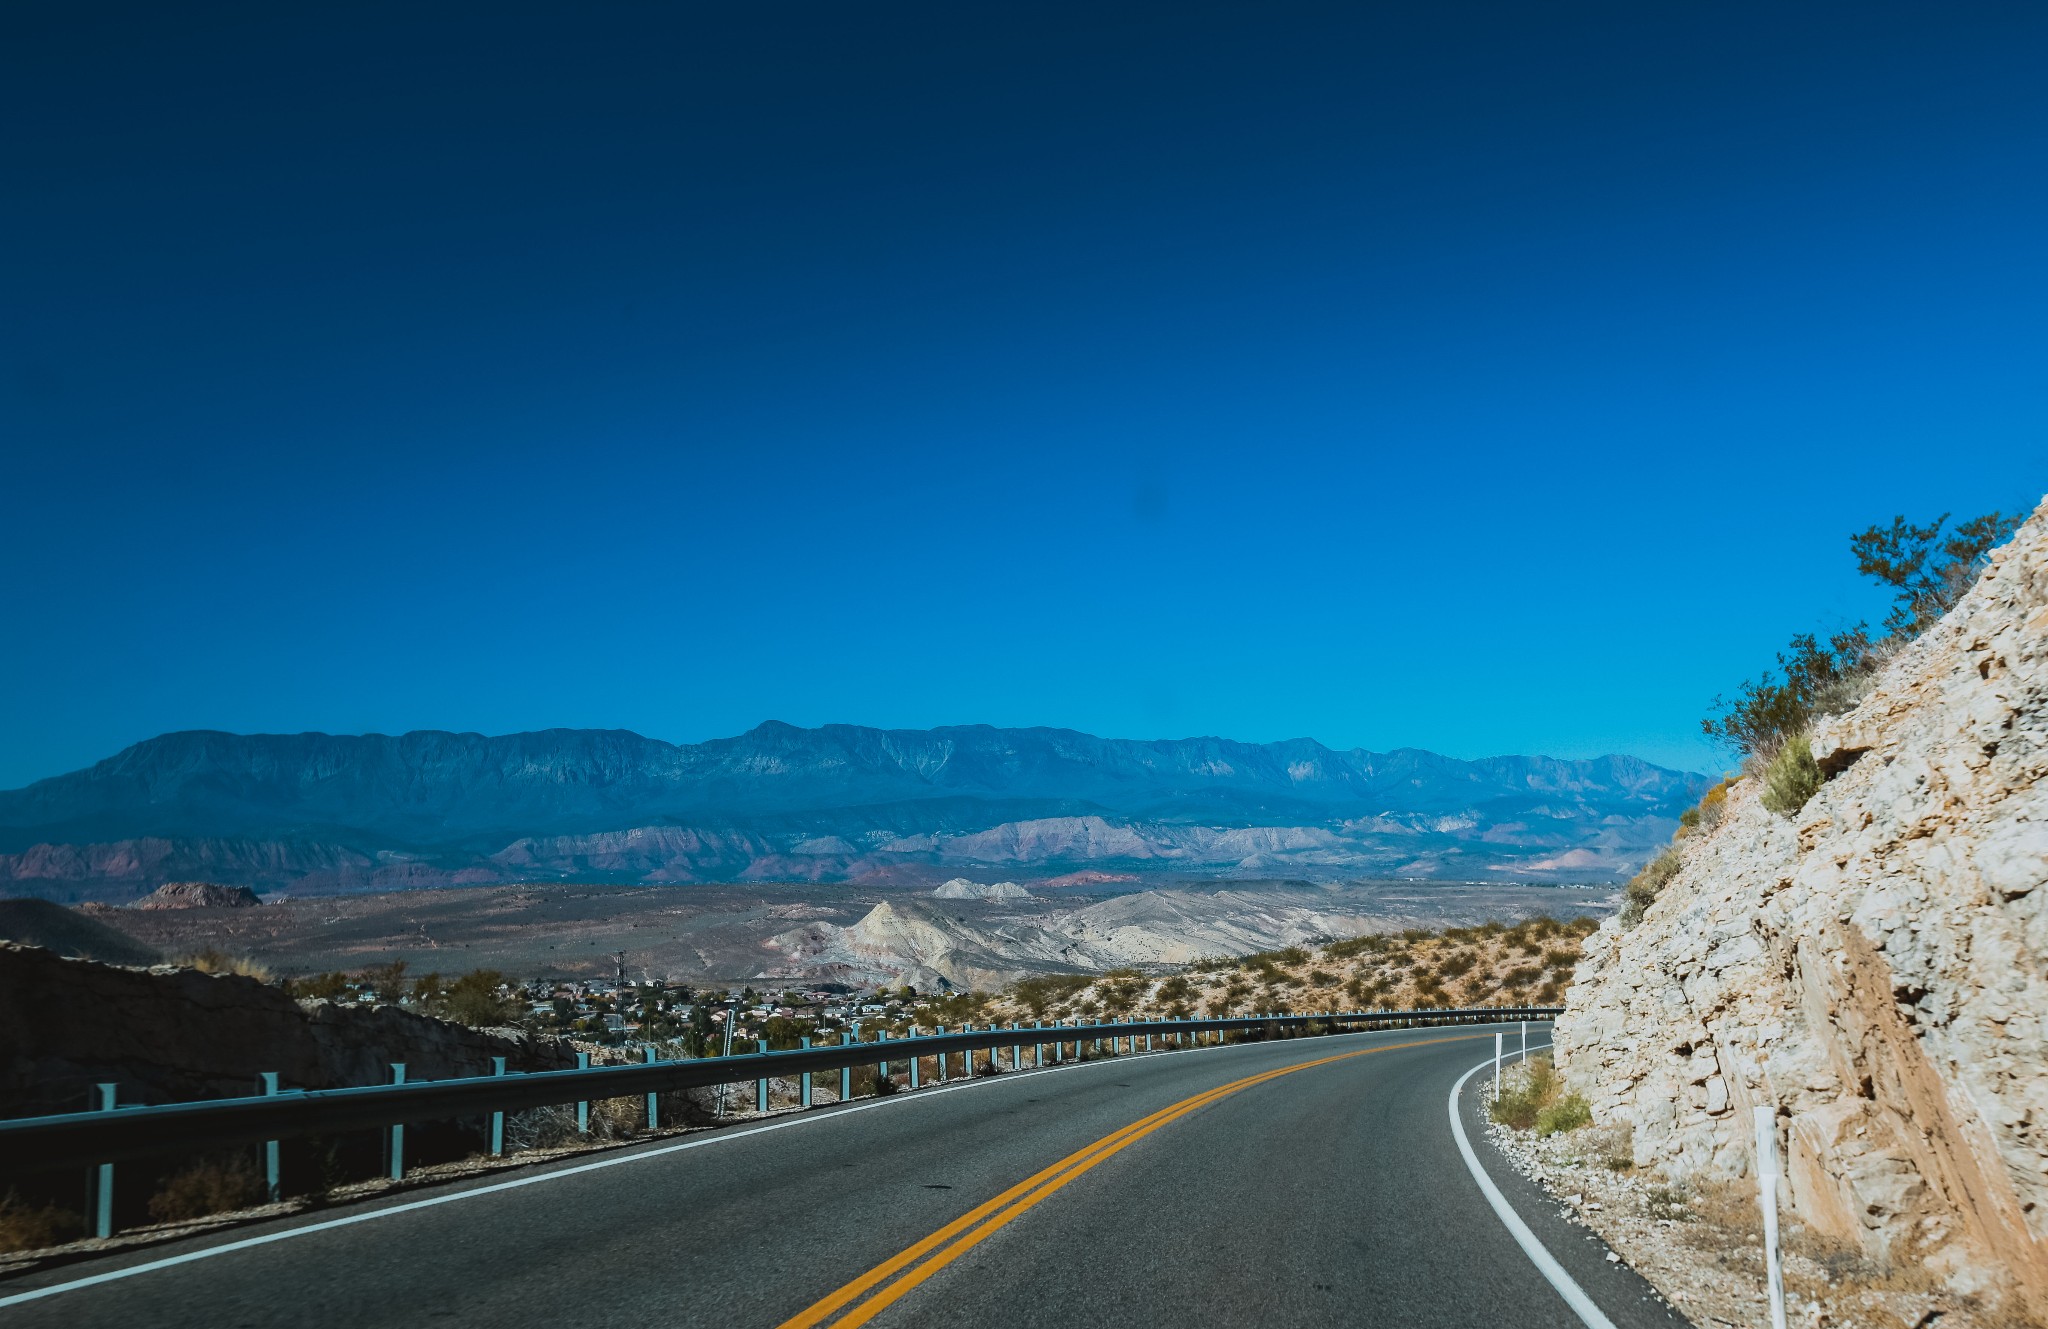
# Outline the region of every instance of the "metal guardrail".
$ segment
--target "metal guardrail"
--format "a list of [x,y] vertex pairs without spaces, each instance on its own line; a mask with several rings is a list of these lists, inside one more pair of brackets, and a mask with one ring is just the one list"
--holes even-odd
[[290,1090],[259,1096],[120,1108],[0,1121],[0,1176],[325,1134],[746,1082],[997,1048],[1032,1048],[1039,1065],[1045,1049],[1115,1040],[1281,1030],[1314,1024],[1379,1027],[1548,1019],[1562,1013],[1562,1007],[1496,1007],[1398,1012],[1342,1012],[1080,1025],[1022,1025],[732,1056],[319,1090]]

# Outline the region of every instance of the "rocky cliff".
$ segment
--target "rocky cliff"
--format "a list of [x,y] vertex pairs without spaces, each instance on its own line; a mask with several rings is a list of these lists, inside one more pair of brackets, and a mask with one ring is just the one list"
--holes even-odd
[[1753,778],[1735,786],[1720,824],[1682,839],[1684,864],[1632,930],[1610,920],[1589,943],[1556,1038],[1566,1081],[1592,1101],[1596,1120],[1631,1123],[1636,1161],[1682,1177],[1751,1174],[1751,1105],[1776,1111],[1790,1217],[1885,1264],[1926,1267],[1961,1292],[2017,1291],[2037,1307],[2048,1306],[2048,845],[2048,504],[2043,505],[1950,614],[1896,657],[1855,711],[1818,727],[1814,749],[1830,780],[1790,819],[1764,809]]

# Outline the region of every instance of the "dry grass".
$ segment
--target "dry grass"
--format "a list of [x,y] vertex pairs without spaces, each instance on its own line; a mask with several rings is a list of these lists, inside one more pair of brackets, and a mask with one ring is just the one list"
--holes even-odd
[[248,956],[233,956],[211,947],[180,957],[175,963],[204,973],[231,975],[253,978],[267,983],[274,976],[268,966]]
[[5,1196],[0,1196],[0,1253],[37,1250],[61,1244],[76,1238],[83,1233],[83,1218],[77,1213],[62,1209],[53,1204],[38,1206],[23,1200],[10,1190]]
[[249,1161],[237,1158],[203,1159],[167,1177],[148,1203],[148,1213],[156,1222],[181,1222],[262,1204],[266,1197],[262,1176]]

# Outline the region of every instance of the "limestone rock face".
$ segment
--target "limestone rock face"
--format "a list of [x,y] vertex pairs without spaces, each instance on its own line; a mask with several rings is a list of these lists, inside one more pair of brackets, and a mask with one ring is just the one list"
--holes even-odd
[[1753,1167],[1751,1106],[1775,1111],[1792,1216],[1882,1259],[1924,1264],[1960,1290],[2013,1291],[2048,1306],[2048,823],[2048,504],[2043,504],[1952,613],[1893,660],[1855,711],[1819,726],[1814,755],[1831,778],[1791,821],[1764,809],[1753,779],[1736,785],[1720,825],[1684,839],[1684,865],[1632,931],[1611,920],[1588,943],[1555,1038],[1566,1082],[1591,1100],[1596,1119],[1632,1123],[1637,1161],[1682,1176],[1744,1177]]

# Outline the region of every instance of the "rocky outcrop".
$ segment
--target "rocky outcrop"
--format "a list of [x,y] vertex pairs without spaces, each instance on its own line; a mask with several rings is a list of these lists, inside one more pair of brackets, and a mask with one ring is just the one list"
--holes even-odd
[[1894,658],[1855,711],[1818,727],[1813,750],[1829,780],[1791,820],[1764,809],[1754,779],[1736,785],[1719,826],[1684,839],[1684,864],[1632,931],[1610,921],[1589,943],[1556,1038],[1566,1081],[1592,1101],[1596,1119],[1631,1123],[1637,1161],[1678,1175],[1741,1177],[1752,1169],[1751,1106],[1776,1112],[1790,1214],[1822,1234],[1856,1243],[1875,1260],[1923,1264],[1961,1291],[2009,1290],[2048,1307],[2048,855],[2048,505],[2043,505],[1949,616]]
[[239,908],[260,906],[261,902],[255,892],[247,887],[229,886],[208,882],[169,882],[129,907],[144,910],[185,909],[194,908]]
[[322,1001],[297,1002],[278,988],[249,978],[168,967],[126,968],[67,958],[36,947],[0,943],[0,1009],[11,1013],[0,1025],[0,1101],[9,1117],[81,1110],[93,1084],[114,1082],[123,1103],[170,1102],[250,1094],[261,1072],[277,1072],[286,1088],[325,1088],[390,1082],[390,1063],[405,1062],[409,1079],[424,1080],[490,1073],[494,1056],[504,1056],[515,1072],[573,1066],[575,1053],[566,1042],[470,1028],[386,1006],[364,1009]]
[[1034,898],[1029,891],[1013,882],[978,883],[965,878],[956,877],[945,882],[932,891],[934,898],[956,900],[1021,901]]

